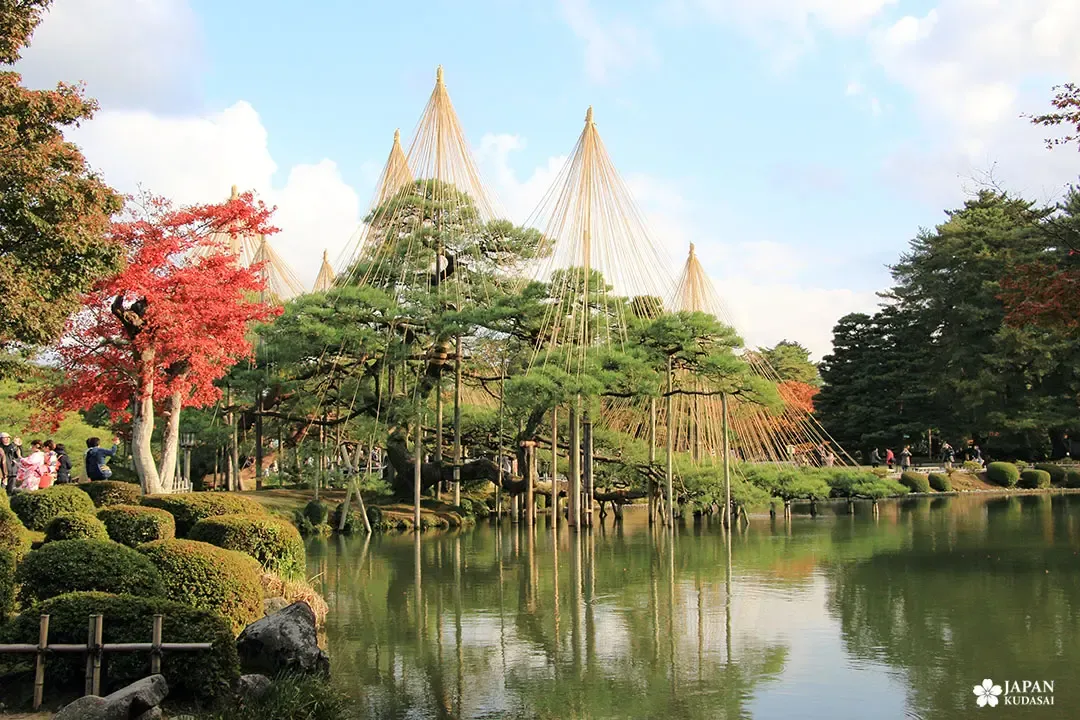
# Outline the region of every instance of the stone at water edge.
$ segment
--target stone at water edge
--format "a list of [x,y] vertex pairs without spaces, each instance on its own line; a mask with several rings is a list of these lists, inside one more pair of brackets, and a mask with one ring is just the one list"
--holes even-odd
[[265,696],[272,686],[272,682],[269,677],[261,674],[247,674],[240,677],[237,684],[236,694],[243,699],[247,699],[258,700]]
[[53,720],[154,720],[161,717],[159,709],[157,716],[152,713],[168,694],[168,686],[164,677],[159,674],[142,679],[105,697],[91,696],[82,697],[64,707],[54,716]]
[[284,671],[329,674],[329,657],[318,645],[315,615],[306,602],[299,601],[281,610],[254,622],[242,631],[237,640],[237,648],[242,667],[246,670],[274,675]]

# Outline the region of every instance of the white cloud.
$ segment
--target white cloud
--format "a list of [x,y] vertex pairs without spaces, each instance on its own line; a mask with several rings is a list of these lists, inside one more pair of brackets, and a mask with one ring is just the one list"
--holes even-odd
[[278,207],[274,222],[282,231],[270,241],[307,287],[311,285],[318,271],[322,250],[327,247],[334,259],[360,222],[360,201],[355,191],[343,182],[336,164],[329,160],[291,168],[284,186],[275,186],[271,180],[278,167],[268,151],[268,134],[255,110],[247,102],[239,102],[224,111],[201,116],[165,117],[138,111],[104,111],[86,125],[73,131],[71,138],[82,147],[90,163],[103,173],[106,180],[123,192],[134,192],[139,186],[181,204],[226,200],[232,184],[256,191],[265,202]]
[[656,56],[649,36],[634,25],[623,19],[604,21],[600,20],[588,0],[559,0],[560,15],[577,37],[584,42],[584,58],[587,77],[593,82],[602,83],[608,80],[613,72],[630,69],[643,62],[655,62]]
[[1076,166],[1068,152],[1048,153],[1041,142],[1044,132],[1020,117],[1023,112],[1038,112],[1048,106],[1051,84],[1080,76],[1080,47],[1070,40],[1080,34],[1080,3],[1064,0],[1027,0],[1023,2],[988,2],[984,0],[941,0],[938,6],[920,17],[906,16],[870,35],[874,56],[888,77],[911,93],[932,142],[912,155],[906,147],[888,163],[886,170],[911,185],[948,186],[950,201],[958,199],[964,186],[956,178],[968,178],[996,167],[998,179],[1009,187],[1036,195],[1056,194],[1066,182],[1076,179]]
[[553,156],[523,180],[518,179],[510,163],[512,153],[522,150],[526,147],[526,140],[517,135],[488,133],[483,136],[476,154],[478,164],[485,179],[492,184],[502,210],[507,217],[517,223],[525,223],[537,207],[567,161],[567,156]]
[[39,87],[55,85],[58,81],[85,82],[90,96],[98,99],[104,107],[149,109],[157,111],[175,111],[185,109],[197,102],[197,80],[202,58],[197,22],[187,0],[60,0],[52,4],[17,67],[29,85]]
[[847,84],[845,91],[845,95],[850,96],[857,96],[861,94],[864,89],[862,85],[857,81],[852,80]]

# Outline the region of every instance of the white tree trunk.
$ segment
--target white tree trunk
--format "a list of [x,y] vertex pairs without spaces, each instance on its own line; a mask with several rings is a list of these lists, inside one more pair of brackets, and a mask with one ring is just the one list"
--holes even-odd
[[163,491],[159,474],[153,457],[151,444],[154,427],[154,409],[153,396],[154,384],[152,370],[154,355],[153,350],[145,350],[139,360],[143,366],[141,396],[136,399],[132,430],[132,459],[144,493],[155,494]]
[[160,481],[164,492],[173,492],[176,476],[177,456],[179,448],[180,419],[182,404],[182,395],[179,391],[172,393],[170,400],[170,407],[166,426],[163,436],[163,446],[161,462]]

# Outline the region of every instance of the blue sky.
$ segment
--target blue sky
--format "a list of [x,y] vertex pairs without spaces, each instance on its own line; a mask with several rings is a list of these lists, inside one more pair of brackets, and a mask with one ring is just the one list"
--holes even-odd
[[819,356],[828,350],[829,329],[844,312],[871,309],[888,281],[887,267],[921,226],[934,225],[991,167],[999,184],[1048,200],[1076,173],[1075,155],[1043,150],[1040,132],[1017,116],[1046,106],[1052,84],[1080,77],[1080,54],[1072,40],[1080,29],[1080,9],[1048,0],[1019,3],[989,0],[632,0],[430,0],[405,7],[379,2],[312,2],[303,12],[295,2],[239,0],[57,0],[20,68],[33,85],[82,78],[103,107],[97,118],[73,135],[109,180],[125,191],[139,183],[183,201],[219,198],[233,181],[258,190],[281,209],[279,248],[307,283],[313,279],[322,247],[340,251],[366,207],[396,126],[409,138],[433,84],[436,64],[445,66],[447,85],[487,181],[514,219],[523,221],[577,137],[588,104],[617,167],[627,178],[658,242],[678,261],[693,240],[747,340],[754,344],[800,339]]

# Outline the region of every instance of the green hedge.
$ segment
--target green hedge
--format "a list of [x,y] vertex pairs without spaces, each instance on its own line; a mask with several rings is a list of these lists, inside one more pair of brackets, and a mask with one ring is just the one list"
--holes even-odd
[[26,605],[71,592],[96,591],[143,596],[165,596],[165,588],[161,575],[149,560],[130,548],[108,540],[62,540],[48,543],[28,554],[19,565],[16,576],[20,584],[19,599]]
[[[0,508],[10,508],[10,502],[6,491],[0,488]],[[4,482],[6,483],[6,478],[4,478]]]
[[906,471],[901,474],[900,483],[911,490],[911,492],[928,493],[932,490],[927,475],[911,471]]
[[1080,470],[1071,469],[1066,471],[1065,487],[1075,489],[1080,488]]
[[1051,484],[1051,477],[1050,473],[1044,470],[1036,469],[1029,469],[1021,472],[1018,484],[1020,488],[1031,489],[1048,488]]
[[140,486],[129,483],[109,480],[110,481],[96,481],[80,483],[75,486],[89,495],[97,508],[114,505],[130,505],[137,504],[142,494]]
[[238,514],[211,517],[199,521],[187,535],[192,540],[206,542],[221,548],[243,552],[257,560],[265,569],[288,578],[303,577],[306,561],[304,542],[298,530],[288,521],[267,515],[246,515]]
[[865,497],[873,499],[905,495],[909,493],[909,489],[894,480],[883,477],[871,471],[851,469],[838,469],[826,470],[819,471],[827,475],[827,481],[831,489],[830,496],[845,498]]
[[111,539],[130,547],[135,547],[146,542],[171,539],[175,538],[175,520],[171,514],[161,509],[136,505],[112,505],[100,509],[97,516],[103,523]]
[[952,488],[951,481],[948,475],[941,473],[929,473],[928,478],[929,486],[934,490],[941,492],[951,492]]
[[303,514],[311,524],[312,526],[316,526],[327,523],[329,512],[328,506],[320,500],[310,500],[303,509]]
[[323,676],[298,673],[281,673],[271,678],[272,682],[267,693],[258,699],[237,697],[228,704],[215,709],[214,713],[199,717],[205,720],[271,720],[279,718],[293,720],[350,720],[364,715],[356,709],[356,702],[332,680]]
[[190,540],[162,540],[143,544],[138,549],[160,572],[164,580],[166,596],[197,608],[218,612],[229,621],[234,631],[238,632],[262,615],[262,590],[259,578],[262,570],[257,561],[241,552],[223,549],[207,543]]
[[[7,642],[37,644],[40,613],[50,615],[49,643],[86,643],[88,618],[93,614],[103,614],[103,640],[107,643],[150,642],[154,614],[163,614],[162,639],[166,642],[212,642],[214,647],[208,651],[165,653],[162,662],[162,670],[169,685],[170,699],[194,698],[207,704],[228,698],[240,672],[232,629],[227,621],[218,614],[193,608],[172,600],[92,592],[69,593],[46,601],[34,609],[19,616],[0,632]],[[151,655],[147,652],[105,653],[102,671],[103,695],[149,675]],[[52,655],[48,660],[46,692],[51,694],[57,689],[71,689],[81,694],[85,673],[85,657],[77,652]]]
[[11,550],[0,549],[0,627],[5,623],[7,616],[14,612],[16,560],[15,555]]
[[142,496],[141,505],[162,509],[172,514],[175,520],[177,536],[184,537],[199,520],[213,516],[237,514],[251,514],[255,515],[266,514],[262,505],[256,501],[246,497],[234,494],[221,492],[200,492],[196,493],[186,493]]
[[988,480],[993,483],[1003,487],[1014,487],[1018,482],[1020,478],[1020,470],[1015,464],[1007,462],[990,462],[986,468],[986,472]]
[[87,513],[60,513],[49,522],[45,529],[45,542],[79,539],[102,540],[109,540],[109,536],[105,526],[95,515]]
[[6,508],[0,508],[0,550],[6,550],[12,552],[17,561],[23,555],[30,551],[32,541],[30,536],[17,516],[10,510]]
[[1045,471],[1050,475],[1051,483],[1058,486],[1064,485],[1066,481],[1067,470],[1063,466],[1053,463],[1040,463],[1034,465],[1034,469]]
[[88,495],[73,485],[57,485],[43,490],[16,493],[11,499],[11,508],[28,529],[41,531],[45,529],[49,521],[62,512],[81,512],[93,514],[95,510],[93,502]]
[[[342,532],[347,534],[356,533],[363,533],[367,531],[359,508],[359,504],[354,501],[350,503],[348,515]],[[344,503],[338,503],[335,508],[328,521],[333,530],[337,531],[343,510]]]

